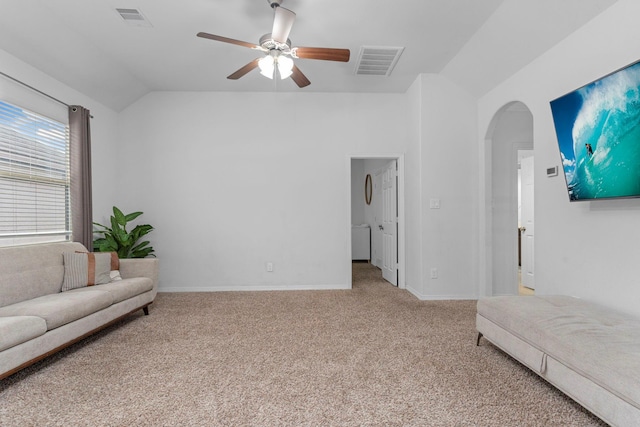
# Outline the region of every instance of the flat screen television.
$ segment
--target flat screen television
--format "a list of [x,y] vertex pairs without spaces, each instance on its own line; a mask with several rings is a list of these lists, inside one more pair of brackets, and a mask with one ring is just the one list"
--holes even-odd
[[568,193],[570,201],[582,201],[600,199],[640,197],[640,60],[571,92],[550,102]]

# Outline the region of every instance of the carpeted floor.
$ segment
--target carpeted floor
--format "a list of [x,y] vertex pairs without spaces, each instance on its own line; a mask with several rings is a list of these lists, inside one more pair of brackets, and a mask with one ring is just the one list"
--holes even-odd
[[92,337],[0,382],[0,426],[544,426],[604,426],[584,409],[484,340],[479,348],[475,346],[475,301],[421,301],[383,281],[377,269],[368,264],[354,264],[354,289],[346,291],[311,291],[180,293],[159,294],[148,315],[136,314]]

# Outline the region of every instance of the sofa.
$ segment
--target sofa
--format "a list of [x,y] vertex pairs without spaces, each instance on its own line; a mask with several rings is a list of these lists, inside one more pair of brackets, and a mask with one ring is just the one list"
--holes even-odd
[[[88,336],[130,314],[141,309],[148,315],[148,306],[153,302],[157,292],[158,272],[158,260],[154,258],[118,260],[113,254],[89,254],[83,244],[72,242],[60,242],[0,248],[0,380]],[[93,276],[101,278],[95,283],[91,283]],[[112,261],[104,265],[105,255]]]
[[477,305],[476,324],[478,335],[476,344],[480,344],[483,337],[507,353],[603,420],[613,426],[640,426],[640,319],[581,299],[565,296],[501,296],[479,299]]

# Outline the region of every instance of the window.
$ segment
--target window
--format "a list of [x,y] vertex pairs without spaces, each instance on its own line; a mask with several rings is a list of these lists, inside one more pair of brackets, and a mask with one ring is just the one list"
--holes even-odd
[[2,101],[0,101],[0,246],[68,240],[71,233],[70,214],[70,182],[68,126],[67,125]]

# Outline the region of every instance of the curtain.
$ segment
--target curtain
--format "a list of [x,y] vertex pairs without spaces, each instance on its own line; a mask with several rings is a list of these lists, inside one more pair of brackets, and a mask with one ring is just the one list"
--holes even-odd
[[74,241],[82,243],[89,251],[93,251],[93,231],[91,157],[90,116],[89,110],[81,106],[71,105],[69,109],[70,157],[70,188],[72,237]]

